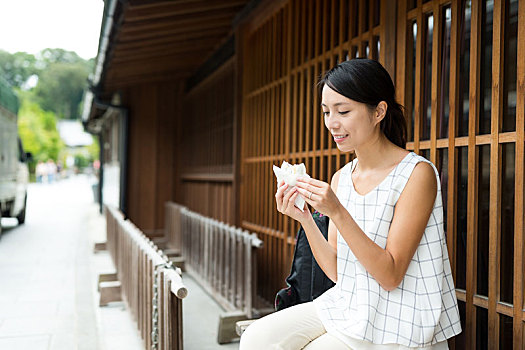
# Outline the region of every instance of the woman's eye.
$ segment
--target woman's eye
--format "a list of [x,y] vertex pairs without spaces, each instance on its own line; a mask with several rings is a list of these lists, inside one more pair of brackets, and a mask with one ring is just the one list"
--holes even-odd
[[324,117],[327,117],[328,116],[330,112],[325,112],[323,111],[322,113]]
[[340,112],[339,113],[339,114],[344,115],[350,112],[348,111],[342,111]]

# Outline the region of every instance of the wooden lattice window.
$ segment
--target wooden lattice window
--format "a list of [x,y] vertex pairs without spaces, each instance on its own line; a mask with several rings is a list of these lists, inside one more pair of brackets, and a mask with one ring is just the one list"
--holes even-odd
[[523,323],[525,316],[523,309],[523,265],[524,155],[525,49],[525,1],[512,0],[500,1],[487,0],[429,1],[404,0],[398,2],[398,51],[396,73],[398,95],[406,106],[409,125],[409,141],[407,148],[415,151],[433,161],[440,172],[444,197],[447,241],[455,278],[463,331],[451,344],[457,349],[523,349]]
[[367,56],[384,62],[395,57],[395,36],[389,45],[383,45],[386,30],[384,24],[387,11],[396,12],[390,1],[337,0],[325,1],[292,0],[285,3],[265,19],[251,26],[243,42],[243,78],[242,149],[241,225],[245,228],[258,233],[264,242],[264,248],[259,255],[259,283],[261,296],[268,301],[272,301],[278,289],[282,288],[290,267],[295,235],[299,227],[298,223],[278,213],[275,204],[276,181],[272,172],[272,165],[281,165],[283,160],[293,163],[304,162],[309,174],[315,178],[330,182],[333,174],[350,160],[350,154],[341,154],[329,136],[321,116],[320,97],[316,84],[321,74],[339,62],[355,57]]

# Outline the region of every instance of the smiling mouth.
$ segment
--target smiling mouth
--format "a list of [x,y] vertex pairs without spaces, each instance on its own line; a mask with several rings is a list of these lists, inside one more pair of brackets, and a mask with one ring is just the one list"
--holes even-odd
[[333,135],[334,139],[337,140],[341,140],[349,136],[350,135],[346,134],[344,135]]

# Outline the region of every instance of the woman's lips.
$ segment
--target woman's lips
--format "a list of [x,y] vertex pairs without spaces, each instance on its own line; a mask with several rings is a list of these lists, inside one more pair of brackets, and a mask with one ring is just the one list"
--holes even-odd
[[345,141],[348,137],[348,135],[344,136],[346,137],[340,138],[336,138],[334,135],[334,140],[336,143],[340,143]]

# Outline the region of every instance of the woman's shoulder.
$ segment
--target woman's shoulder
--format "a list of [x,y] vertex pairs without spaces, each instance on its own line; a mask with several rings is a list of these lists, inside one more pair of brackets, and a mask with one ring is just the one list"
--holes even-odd
[[346,164],[338,170],[336,171],[332,177],[330,184],[333,190],[336,191],[340,180],[341,176],[345,177],[346,176],[350,173],[355,159]]
[[401,191],[405,195],[401,197],[410,197],[420,192],[426,194],[429,198],[434,198],[439,187],[439,176],[434,164],[427,159],[412,152],[413,154],[410,158],[409,163],[402,186]]
[[[405,159],[407,166],[405,167],[408,171],[409,175],[411,175],[416,172],[419,174],[422,172],[427,174],[427,176],[431,175],[438,176],[438,172],[436,167],[431,161],[424,157],[412,151],[411,151]],[[427,170],[421,170],[425,168]]]

